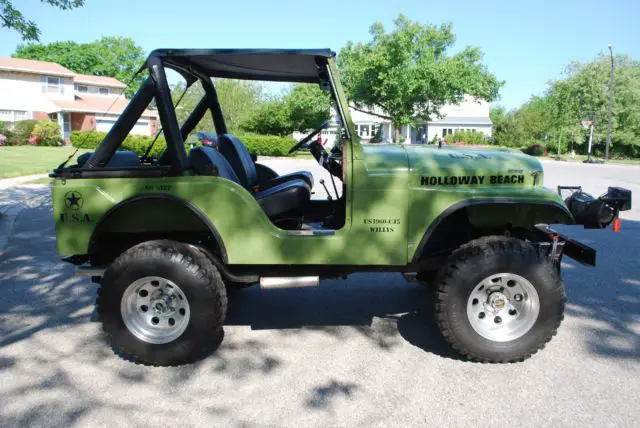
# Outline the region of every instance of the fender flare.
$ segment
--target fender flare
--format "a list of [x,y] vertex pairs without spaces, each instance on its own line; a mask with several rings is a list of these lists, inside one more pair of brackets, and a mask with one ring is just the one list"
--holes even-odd
[[440,225],[449,217],[460,210],[473,206],[484,205],[490,206],[491,205],[515,205],[519,204],[544,206],[552,208],[566,220],[561,224],[576,224],[573,216],[566,206],[557,202],[551,201],[541,201],[523,200],[508,198],[480,198],[461,201],[451,205],[441,212],[429,226],[423,236],[413,255],[411,263],[417,263],[421,256],[431,237]]
[[132,197],[124,200],[111,207],[100,219],[94,228],[89,242],[88,253],[91,254],[92,248],[96,245],[97,237],[100,232],[101,226],[115,213],[131,204],[149,200],[162,200],[177,204],[185,208],[200,219],[212,234],[220,251],[221,260],[225,265],[227,262],[227,251],[221,236],[215,226],[206,215],[196,206],[190,202],[172,195],[162,194],[145,194]]

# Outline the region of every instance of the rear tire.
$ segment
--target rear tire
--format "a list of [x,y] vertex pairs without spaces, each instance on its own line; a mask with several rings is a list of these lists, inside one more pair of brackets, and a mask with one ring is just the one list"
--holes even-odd
[[444,337],[457,352],[475,361],[501,363],[525,360],[539,350],[555,335],[563,317],[565,300],[564,287],[557,269],[549,259],[543,256],[531,245],[515,238],[499,236],[489,236],[472,241],[462,246],[452,254],[439,272],[435,283],[437,290],[435,311],[437,323]]
[[224,284],[215,266],[203,253],[193,246],[168,240],[144,242],[131,248],[118,257],[105,272],[98,293],[100,302],[98,310],[103,327],[115,352],[124,358],[137,363],[159,366],[170,366],[191,363],[203,357],[217,347],[223,335],[223,324],[227,308],[227,297]]

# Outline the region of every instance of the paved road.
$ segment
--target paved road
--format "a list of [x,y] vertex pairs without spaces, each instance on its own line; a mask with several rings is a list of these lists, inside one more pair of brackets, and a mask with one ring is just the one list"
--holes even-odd
[[[394,274],[360,274],[343,281],[324,281],[318,289],[261,291],[255,287],[239,292],[231,302],[224,341],[217,353],[198,363],[180,368],[146,368],[117,359],[103,341],[98,323],[91,321],[96,288],[86,280],[72,277],[72,268],[57,261],[49,201],[44,188],[0,190],[0,204],[21,199],[27,206],[19,214],[4,257],[0,263],[0,426],[203,426],[402,426],[475,427],[488,425],[530,427],[554,426],[637,427],[640,411],[640,209],[624,213],[623,232],[572,230],[573,235],[599,249],[598,269],[587,269],[570,261],[563,266],[569,302],[566,319],[557,337],[540,353],[522,364],[486,365],[462,361],[452,354],[438,335],[428,308],[426,291]],[[612,184],[628,186],[640,195],[640,168],[548,163],[546,177],[548,185],[581,183],[595,193]],[[274,163],[277,170],[291,168]]]

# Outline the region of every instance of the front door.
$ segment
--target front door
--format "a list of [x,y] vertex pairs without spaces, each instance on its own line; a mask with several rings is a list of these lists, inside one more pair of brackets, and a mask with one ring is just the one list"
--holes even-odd
[[62,113],[63,120],[63,124],[62,128],[63,132],[63,140],[66,141],[70,141],[71,127],[70,113]]

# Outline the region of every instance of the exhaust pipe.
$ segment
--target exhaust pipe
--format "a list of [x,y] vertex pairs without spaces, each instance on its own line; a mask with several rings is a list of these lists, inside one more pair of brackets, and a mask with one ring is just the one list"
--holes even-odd
[[301,276],[299,277],[260,277],[260,284],[261,288],[266,289],[291,288],[310,287],[319,285],[319,276]]

